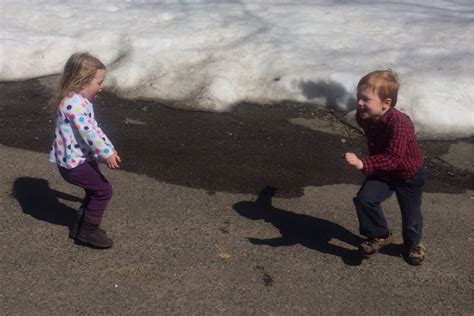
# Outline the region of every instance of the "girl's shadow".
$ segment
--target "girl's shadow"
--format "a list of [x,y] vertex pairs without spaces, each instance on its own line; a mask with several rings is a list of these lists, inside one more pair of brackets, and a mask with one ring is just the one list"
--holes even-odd
[[266,245],[274,247],[285,246],[291,246],[297,244],[325,253],[341,257],[345,264],[353,266],[360,265],[363,260],[358,250],[354,249],[349,249],[329,243],[332,239],[336,239],[355,247],[360,246],[361,238],[339,225],[329,221],[307,215],[298,214],[276,208],[271,205],[271,199],[276,194],[276,189],[268,186],[260,192],[255,202],[247,201],[236,203],[233,207],[239,214],[253,220],[263,220],[272,224],[279,229],[281,236],[269,239],[247,238],[251,243],[257,245]]
[[24,213],[28,214],[37,219],[54,224],[67,226],[70,225],[73,220],[77,211],[59,202],[58,198],[75,202],[82,202],[80,198],[51,189],[47,180],[27,177],[22,177],[16,179],[13,185],[12,192],[12,196],[17,199]]

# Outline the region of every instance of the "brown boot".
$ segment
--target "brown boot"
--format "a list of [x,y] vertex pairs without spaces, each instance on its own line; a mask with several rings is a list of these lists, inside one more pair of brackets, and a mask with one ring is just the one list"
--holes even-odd
[[104,249],[109,248],[113,246],[113,241],[107,236],[105,231],[99,228],[100,222],[96,222],[92,221],[86,217],[83,217],[82,224],[77,235],[76,240],[81,244],[88,246],[92,248]]

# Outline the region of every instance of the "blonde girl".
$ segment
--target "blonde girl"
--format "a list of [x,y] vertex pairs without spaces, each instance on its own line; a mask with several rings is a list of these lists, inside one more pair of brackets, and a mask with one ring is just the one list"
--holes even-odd
[[58,165],[59,172],[64,180],[85,190],[85,197],[70,228],[69,236],[81,244],[96,248],[111,248],[113,243],[104,230],[99,228],[107,205],[112,196],[112,186],[100,171],[96,158],[102,158],[110,169],[118,168],[121,160],[112,143],[96,122],[92,102],[100,92],[105,78],[105,66],[100,60],[87,53],[75,53],[67,60],[56,96],[53,102],[57,115],[55,133],[49,160]]

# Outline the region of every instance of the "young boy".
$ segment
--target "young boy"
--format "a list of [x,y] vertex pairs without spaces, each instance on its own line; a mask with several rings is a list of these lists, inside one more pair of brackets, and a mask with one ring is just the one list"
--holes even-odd
[[360,234],[366,236],[367,240],[362,243],[360,248],[363,255],[368,256],[375,254],[381,248],[392,242],[392,234],[387,225],[381,203],[388,198],[395,192],[402,213],[402,232],[404,244],[404,258],[411,265],[421,265],[425,257],[425,248],[421,242],[422,238],[422,225],[421,202],[422,190],[426,177],[421,150],[416,139],[413,124],[408,116],[395,108],[399,86],[396,74],[391,70],[380,70],[369,73],[360,80],[357,87],[357,105],[356,120],[363,129],[368,140],[369,158],[360,160],[354,153],[346,153],[345,158],[348,164],[363,172],[367,176],[354,201],[359,222]]

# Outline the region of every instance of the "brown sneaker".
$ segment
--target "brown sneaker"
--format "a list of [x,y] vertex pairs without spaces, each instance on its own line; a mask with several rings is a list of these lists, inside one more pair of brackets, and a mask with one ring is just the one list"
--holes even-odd
[[361,253],[365,256],[370,256],[376,253],[383,247],[388,245],[392,243],[393,238],[392,233],[390,230],[387,238],[370,238],[365,241],[361,243],[360,248]]
[[418,266],[422,264],[425,258],[425,255],[426,249],[422,243],[419,243],[419,244],[411,248],[410,250],[405,257],[406,261],[411,265]]

